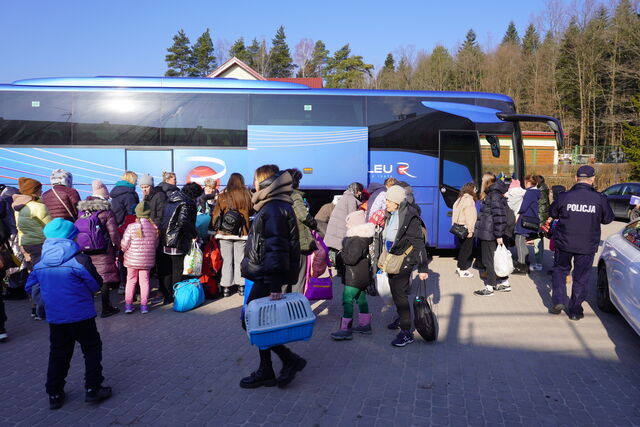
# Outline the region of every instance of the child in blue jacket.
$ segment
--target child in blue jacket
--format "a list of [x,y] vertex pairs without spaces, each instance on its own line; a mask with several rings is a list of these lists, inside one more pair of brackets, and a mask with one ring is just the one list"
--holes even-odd
[[96,314],[93,296],[101,287],[102,281],[89,257],[81,252],[79,247],[73,239],[77,236],[78,230],[73,223],[61,218],[56,218],[46,225],[43,231],[46,238],[40,260],[35,266],[27,281],[25,289],[30,295],[34,285],[39,284],[42,298],[47,309],[47,319],[50,329],[50,351],[46,387],[46,391],[49,395],[50,410],[61,408],[65,398],[64,386],[76,342],[80,344],[85,360],[85,402],[96,403],[109,398],[112,392],[111,387],[102,387],[102,342],[95,323]]

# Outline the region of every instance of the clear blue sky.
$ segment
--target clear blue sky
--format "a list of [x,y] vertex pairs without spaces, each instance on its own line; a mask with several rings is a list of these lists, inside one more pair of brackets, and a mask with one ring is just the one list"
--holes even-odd
[[214,44],[220,38],[230,43],[242,36],[250,40],[254,37],[271,39],[279,25],[284,25],[291,52],[302,37],[324,41],[331,53],[349,41],[353,53],[361,55],[378,70],[387,53],[408,46],[429,51],[437,44],[442,44],[451,50],[460,44],[469,28],[475,29],[483,48],[500,41],[510,20],[514,21],[521,36],[529,22],[544,10],[545,0],[455,0],[441,1],[429,0],[381,1],[376,0],[274,1],[269,2],[254,0],[241,1],[193,0],[172,1],[158,0],[113,0],[100,2],[83,0],[8,0],[2,2],[0,9],[0,38],[2,45],[0,60],[0,82],[5,83],[23,78],[57,76],[130,75],[163,75],[166,69],[164,57],[174,35],[182,27],[193,43],[206,28],[210,28]]

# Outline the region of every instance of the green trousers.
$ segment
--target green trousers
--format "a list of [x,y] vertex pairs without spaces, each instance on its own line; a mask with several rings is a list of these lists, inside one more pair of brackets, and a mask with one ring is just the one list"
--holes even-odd
[[345,285],[343,292],[343,312],[344,310],[343,318],[353,318],[353,301],[355,300],[357,303],[359,308],[359,312],[363,314],[369,313],[369,310],[366,298],[366,294],[365,291],[357,288]]

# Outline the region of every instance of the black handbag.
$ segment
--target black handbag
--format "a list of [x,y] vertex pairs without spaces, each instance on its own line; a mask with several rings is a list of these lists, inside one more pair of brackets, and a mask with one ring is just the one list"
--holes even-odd
[[466,227],[466,226],[459,224],[453,224],[450,230],[449,231],[461,240],[462,240],[466,239],[469,233]]
[[429,342],[437,340],[438,334],[438,329],[437,318],[431,307],[427,297],[426,281],[422,279],[413,303],[414,311],[414,323],[416,331],[427,341]]
[[521,219],[521,224],[523,228],[537,232],[540,228],[540,224],[539,221],[537,221],[523,217]]

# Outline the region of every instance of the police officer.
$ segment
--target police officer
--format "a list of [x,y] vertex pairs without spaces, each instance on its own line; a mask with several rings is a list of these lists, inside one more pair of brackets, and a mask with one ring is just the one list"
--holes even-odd
[[[599,245],[601,233],[601,224],[607,224],[613,222],[614,216],[605,196],[594,190],[595,171],[593,167],[585,165],[579,168],[576,175],[576,184],[568,191],[561,193],[551,206],[549,222],[555,219],[559,220],[556,226],[553,236],[555,240],[556,249],[552,279],[552,296],[553,306],[549,309],[549,313],[557,315],[565,309],[570,319],[577,321],[584,317],[582,303],[586,299],[588,280],[595,254]],[[566,283],[566,278],[570,271],[573,258],[573,282],[571,299],[567,298]]]

